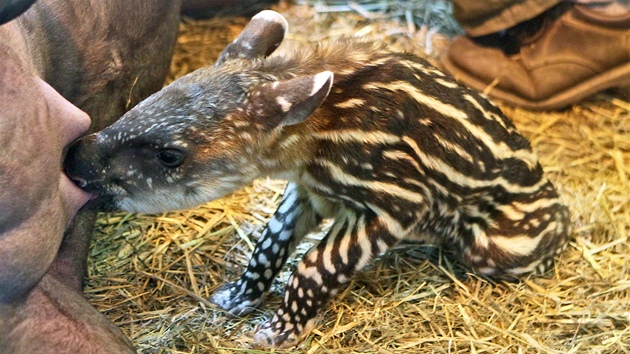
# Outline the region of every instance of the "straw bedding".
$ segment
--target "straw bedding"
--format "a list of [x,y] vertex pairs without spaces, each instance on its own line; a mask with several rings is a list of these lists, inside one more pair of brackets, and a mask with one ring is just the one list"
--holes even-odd
[[[630,104],[616,93],[602,94],[564,111],[542,113],[502,107],[539,154],[542,165],[570,207],[574,224],[574,238],[551,274],[511,283],[493,283],[470,272],[439,249],[413,244],[401,244],[365,269],[326,308],[317,327],[299,348],[289,352],[314,353],[630,353],[630,181]],[[254,348],[251,332],[274,313],[280,303],[283,286],[295,261],[286,267],[259,310],[242,318],[231,317],[206,300],[219,285],[240,275],[265,224],[281,198],[285,182],[263,179],[232,195],[194,209],[158,215],[104,214],[99,218],[89,264],[90,277],[86,291],[90,301],[128,335],[141,353],[264,353]],[[346,35],[361,35],[390,43],[392,47],[434,59],[458,31],[447,2],[385,1],[330,2],[325,6],[281,5],[275,8],[287,17],[291,26],[289,39],[300,43]],[[169,80],[212,63],[226,44],[236,37],[248,20],[236,16],[195,21],[183,20]],[[298,248],[297,258],[309,248],[308,242]],[[307,236],[313,243],[322,233]]]

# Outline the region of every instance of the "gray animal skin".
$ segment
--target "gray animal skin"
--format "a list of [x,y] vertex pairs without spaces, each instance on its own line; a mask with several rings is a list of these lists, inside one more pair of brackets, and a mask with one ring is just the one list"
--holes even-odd
[[0,0],[0,142],[3,151],[0,155],[0,353],[135,353],[131,343],[120,331],[86,301],[82,293],[82,284],[86,269],[86,258],[96,213],[92,206],[79,210],[92,196],[77,188],[62,171],[61,165],[67,144],[84,134],[92,122],[91,131],[98,131],[111,123],[139,101],[161,88],[167,71],[177,32],[180,2],[157,0],[138,1],[122,0],[41,0],[32,5],[33,0]]
[[251,183],[254,178],[268,175],[289,180],[283,199],[261,236],[244,275],[218,289],[210,300],[232,314],[247,314],[258,305],[297,243],[326,217],[335,221],[325,238],[305,255],[287,284],[284,300],[275,316],[258,330],[254,338],[263,346],[294,346],[314,326],[319,310],[359,269],[403,239],[420,239],[443,245],[479,274],[496,277],[546,271],[567,242],[570,222],[567,209],[560,201],[553,185],[547,180],[529,144],[500,110],[476,92],[466,89],[422,59],[409,54],[394,53],[377,44],[353,39],[320,43],[283,54],[274,54],[288,27],[282,15],[265,10],[254,17],[238,38],[225,49],[215,65],[186,75],[144,101],[111,126],[76,143],[68,153],[69,174],[82,188],[103,198],[112,208],[150,213],[191,207],[223,196]]

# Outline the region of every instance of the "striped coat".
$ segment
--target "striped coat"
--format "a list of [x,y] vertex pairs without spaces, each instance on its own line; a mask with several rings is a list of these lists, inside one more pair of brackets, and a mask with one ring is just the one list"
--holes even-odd
[[322,43],[268,56],[283,38],[287,26],[280,15],[267,10],[255,17],[238,39],[227,47],[214,67],[202,69],[180,79],[136,107],[114,125],[80,143],[71,153],[86,172],[81,178],[84,187],[108,200],[113,207],[130,211],[153,212],[189,207],[226,195],[265,175],[289,180],[283,200],[261,236],[247,268],[239,280],[223,285],[210,300],[234,314],[246,314],[256,307],[300,239],[329,217],[335,221],[325,238],[305,255],[287,284],[285,300],[275,316],[257,332],[256,339],[265,345],[291,346],[310,330],[323,303],[372,259],[404,239],[421,239],[445,246],[478,273],[490,276],[545,271],[566,242],[570,223],[567,208],[562,205],[552,184],[547,180],[529,144],[499,109],[477,93],[466,89],[422,59],[409,54],[394,53],[377,44],[351,39]]

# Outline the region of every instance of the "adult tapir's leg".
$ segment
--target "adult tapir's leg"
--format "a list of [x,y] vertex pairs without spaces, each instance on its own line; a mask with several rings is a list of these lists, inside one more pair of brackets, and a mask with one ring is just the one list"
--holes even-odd
[[[40,68],[45,79],[71,102],[89,114],[92,119],[91,132],[103,129],[140,101],[161,88],[167,74],[176,37],[179,17],[179,1],[150,0],[146,1],[112,0],[98,2],[81,0],[68,1],[75,9],[62,11],[59,7],[48,5],[51,1],[36,4],[25,20],[38,20],[35,28],[42,37],[56,34],[54,38],[49,37],[49,42],[63,41],[67,47],[78,51],[69,57],[67,52],[49,50],[51,66]],[[91,205],[78,212],[72,224],[65,234],[60,250],[51,268],[51,274],[71,288],[80,291],[86,272],[87,254],[96,216],[96,205]],[[76,10],[86,6],[98,11],[85,14],[86,18],[81,18]],[[58,28],[56,21],[62,21],[66,24],[61,31],[68,35],[49,31],[50,26]],[[70,81],[82,78],[73,86]]]
[[97,216],[97,213],[95,209],[88,207],[78,211],[72,223],[64,235],[61,245],[56,257],[51,266],[48,273],[70,288],[77,292],[81,293],[83,289],[83,284],[84,280],[87,275],[87,256],[89,249],[92,234]]

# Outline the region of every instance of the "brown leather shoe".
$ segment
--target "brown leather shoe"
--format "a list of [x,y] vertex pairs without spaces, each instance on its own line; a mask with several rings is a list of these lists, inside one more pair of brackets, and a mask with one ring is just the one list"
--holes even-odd
[[529,109],[546,110],[563,108],[595,93],[609,88],[630,86],[630,14],[622,17],[607,17],[584,6],[575,5],[542,30],[529,41],[522,44],[516,54],[508,55],[499,47],[484,46],[469,37],[460,37],[454,40],[450,47],[440,58],[440,66],[461,82],[494,98],[513,105]]

